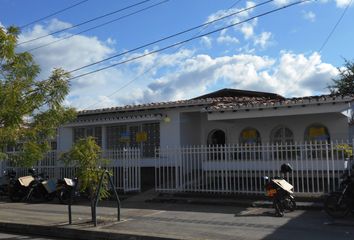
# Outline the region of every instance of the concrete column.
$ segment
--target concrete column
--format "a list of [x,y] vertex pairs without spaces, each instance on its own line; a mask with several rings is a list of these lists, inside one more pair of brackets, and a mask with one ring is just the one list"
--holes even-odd
[[107,148],[107,130],[106,126],[102,126],[101,128],[102,134],[101,133],[102,137],[101,141],[102,143],[102,150],[106,150]]
[[72,148],[73,140],[73,129],[68,127],[61,127],[59,128],[58,137],[57,148],[59,152],[64,152],[70,150],[71,146]]

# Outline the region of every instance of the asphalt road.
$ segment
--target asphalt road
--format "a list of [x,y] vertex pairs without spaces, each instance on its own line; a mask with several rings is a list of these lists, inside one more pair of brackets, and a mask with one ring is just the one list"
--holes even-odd
[[[81,239],[90,240],[101,239],[96,236],[114,236],[113,240],[125,234],[130,236],[143,236],[160,237],[166,239],[176,239],[193,240],[197,239],[220,240],[342,240],[354,240],[354,216],[350,215],[346,218],[338,220],[332,219],[321,210],[297,210],[293,212],[287,212],[283,218],[274,217],[274,209],[269,208],[208,205],[161,203],[149,203],[131,200],[122,202],[121,222],[116,221],[117,214],[114,202],[102,203],[98,209],[98,225],[96,229],[91,222],[91,215],[89,205],[73,205],[73,225],[68,226],[67,206],[58,204],[48,203],[35,204],[0,202],[0,222],[6,232],[6,223],[11,225],[12,223],[21,224],[16,228],[21,235],[23,227],[27,226],[28,233],[38,234],[39,229],[49,229],[53,237],[63,237],[65,233],[75,231]],[[0,235],[0,239],[49,239],[44,237],[32,236],[24,236],[4,237]],[[71,237],[74,235],[66,235]]]
[[4,233],[0,232],[0,240],[60,240],[57,238],[52,238],[44,237],[29,235],[22,235],[16,234]]

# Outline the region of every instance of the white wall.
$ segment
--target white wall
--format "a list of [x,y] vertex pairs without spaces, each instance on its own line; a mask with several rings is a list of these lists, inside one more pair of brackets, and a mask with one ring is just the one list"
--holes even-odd
[[179,111],[173,110],[168,111],[164,112],[164,115],[167,115],[170,120],[169,122],[163,121],[160,122],[160,139],[161,147],[172,147],[179,146],[180,144],[180,115]]
[[350,126],[349,129],[349,138],[350,140],[354,140],[354,124]]
[[58,142],[57,147],[58,151],[66,151],[70,150],[71,147],[73,143],[73,131],[71,127],[60,127],[59,130]]
[[334,140],[348,139],[348,125],[346,117],[339,113],[333,113],[329,114],[319,114],[303,115],[280,117],[271,117],[247,119],[213,121],[208,121],[206,117],[202,117],[202,126],[201,143],[206,145],[208,133],[215,129],[222,129],[226,134],[226,143],[238,143],[240,134],[243,129],[247,127],[251,127],[255,128],[260,132],[261,138],[263,143],[268,143],[270,140],[271,131],[278,126],[283,125],[291,129],[294,134],[295,141],[300,142],[304,141],[304,137],[305,129],[310,125],[314,123],[319,123],[325,125],[328,129],[331,139]]
[[188,113],[181,113],[180,118],[181,127],[180,130],[181,141],[180,142],[181,146],[192,145],[199,145],[201,144],[200,137],[202,131],[201,126],[201,117],[202,117],[200,112],[190,112]]

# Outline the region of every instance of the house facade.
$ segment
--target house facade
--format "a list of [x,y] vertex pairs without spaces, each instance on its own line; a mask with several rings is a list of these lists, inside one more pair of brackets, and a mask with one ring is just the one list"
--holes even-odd
[[[279,166],[283,163],[289,163],[294,167],[294,171],[288,178],[296,193],[311,196],[330,192],[336,189],[346,160],[349,156],[346,149],[354,149],[353,126],[348,123],[354,100],[354,96],[343,96],[327,95],[296,98],[284,98],[278,94],[230,89],[223,89],[193,99],[81,111],[75,120],[59,128],[55,151],[51,151],[36,167],[56,178],[70,177],[75,176],[75,169],[69,166],[64,166],[57,158],[60,152],[68,151],[77,140],[84,137],[93,136],[101,147],[105,158],[111,160],[109,167],[113,174],[113,179],[117,188],[126,191],[137,191],[153,187],[156,191],[171,192],[190,192],[263,194],[263,176],[275,177],[279,175]],[[26,169],[18,170],[20,174],[26,174]]]
[[155,103],[84,111],[79,112],[76,120],[60,128],[58,139],[58,151],[67,151],[77,139],[89,136],[95,137],[99,145],[105,150],[128,147],[140,148],[143,160],[142,166],[150,167],[154,165],[155,148],[163,147],[179,147],[195,145],[256,144],[289,143],[311,141],[326,141],[347,140],[350,136],[350,128],[346,114],[353,104],[353,96],[338,96],[328,95],[299,98],[285,98],[277,94],[251,91],[244,91],[232,89],[224,89],[192,99],[179,101]]

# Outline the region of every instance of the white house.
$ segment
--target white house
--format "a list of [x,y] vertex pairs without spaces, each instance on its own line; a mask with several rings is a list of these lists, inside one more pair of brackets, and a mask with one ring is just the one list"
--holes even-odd
[[63,151],[68,150],[76,139],[90,135],[96,137],[99,144],[104,150],[125,147],[141,147],[142,155],[146,160],[144,166],[150,166],[154,163],[148,160],[154,157],[155,147],[176,147],[194,145],[249,143],[279,143],[302,142],[310,140],[341,140],[349,138],[349,126],[346,114],[354,98],[353,96],[339,96],[327,95],[298,98],[285,98],[279,95],[271,93],[238,90],[234,89],[223,89],[212,93],[187,100],[153,103],[83,111],[79,112],[76,120],[60,128],[58,140],[58,150]]
[[[296,169],[291,181],[296,187],[296,191],[306,193],[328,192],[335,188],[346,155],[335,141],[340,140],[348,141],[350,132],[348,121],[349,111],[353,105],[354,96],[343,96],[327,95],[296,98],[286,98],[272,93],[225,89],[187,100],[152,103],[83,111],[79,112],[76,120],[60,128],[57,143],[58,151],[67,151],[77,139],[93,135],[103,150],[138,148],[140,153],[137,160],[139,170],[123,171],[130,173],[134,172],[139,174],[130,174],[128,178],[135,178],[134,182],[154,184],[157,191],[186,191],[263,193],[262,185],[259,181],[264,174],[276,175],[276,170],[282,161],[292,162]],[[314,145],[306,145],[325,141],[332,144]],[[135,185],[134,189],[139,189],[141,185]],[[226,146],[220,149],[213,146]]]

